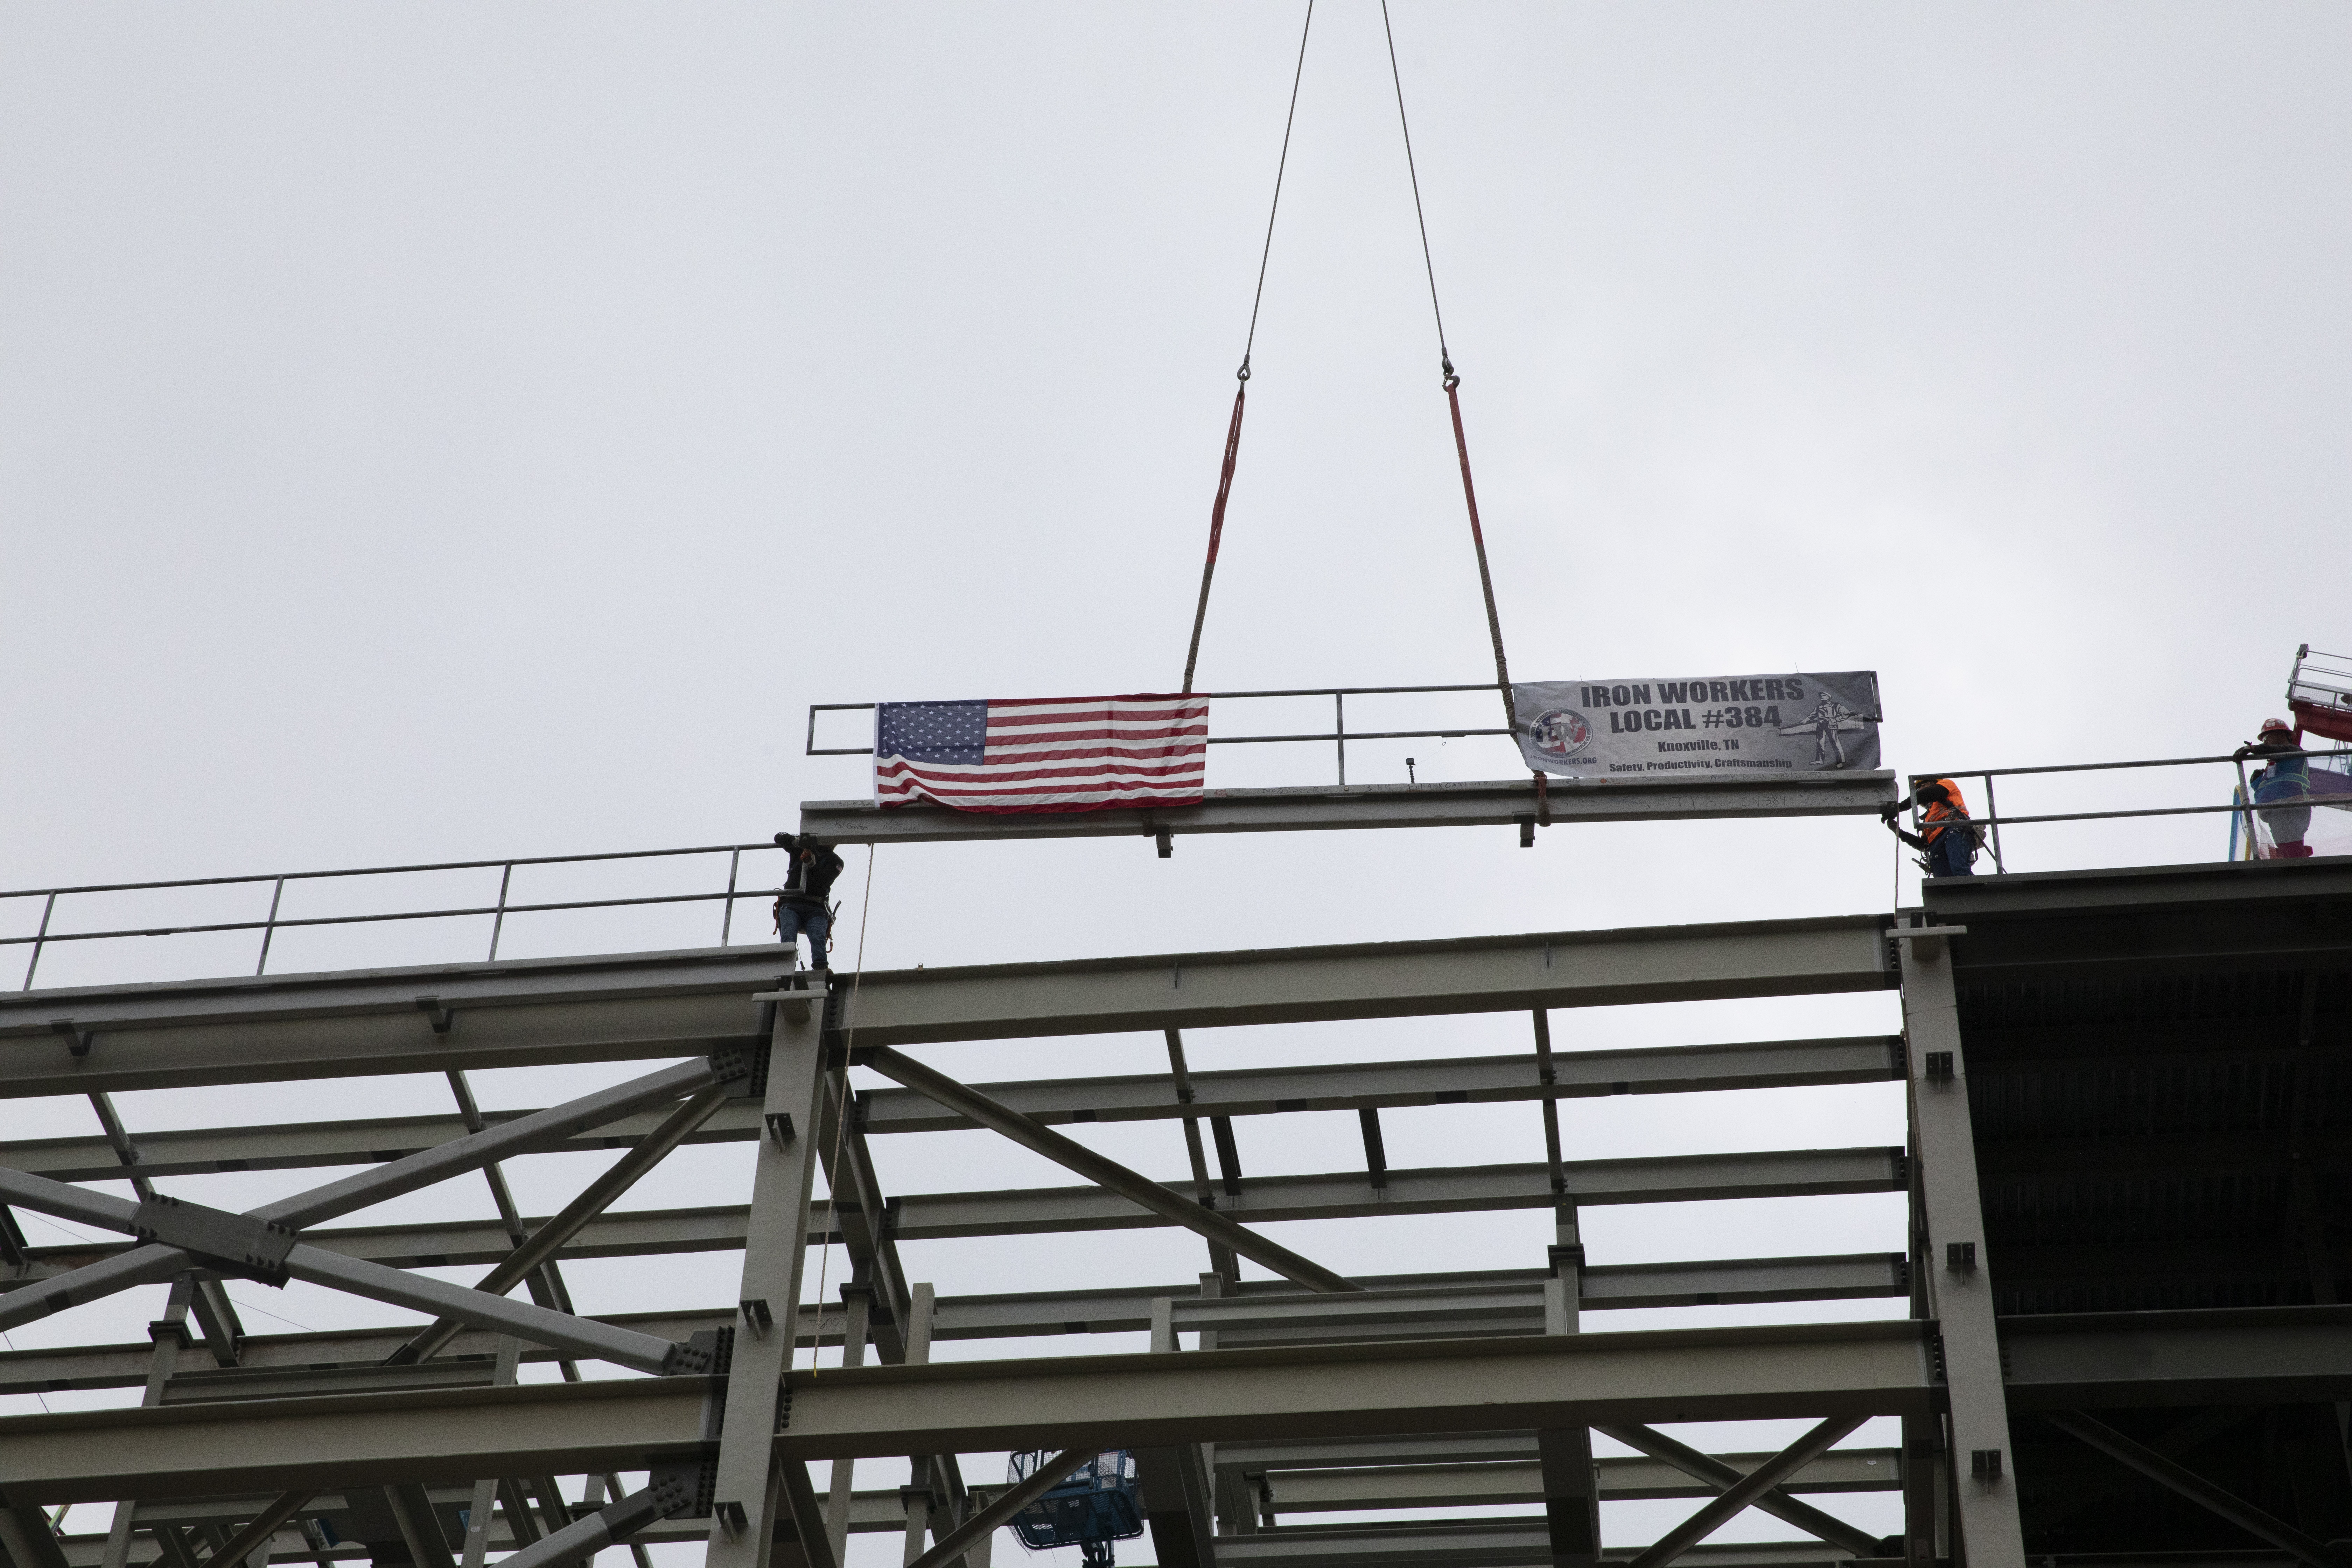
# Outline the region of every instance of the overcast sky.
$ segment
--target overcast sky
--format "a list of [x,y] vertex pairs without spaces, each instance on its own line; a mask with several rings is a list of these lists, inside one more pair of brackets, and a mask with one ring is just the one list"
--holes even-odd
[[[1298,42],[1297,5],[0,5],[0,879],[9,888],[766,839],[804,800],[864,795],[861,760],[802,756],[806,703],[1172,689],[1178,680]],[[1890,766],[1909,771],[2213,753],[2274,711],[2297,643],[2347,650],[2347,548],[2352,12],[2322,5],[1396,5],[1393,22],[1511,665],[1522,679],[1874,668]],[[1377,6],[1324,0],[1309,47],[1201,682],[1208,689],[1479,681],[1491,670]],[[866,962],[879,966],[1884,910],[1898,858],[1874,822],[1555,827],[1528,853],[1505,830],[1212,841],[903,848],[877,859]],[[1832,1093],[1570,1116],[1586,1153],[1901,1140],[1894,1099]],[[1896,1211],[1864,1203],[1837,1219],[1626,1211],[1595,1220],[1595,1261],[1899,1247]],[[1340,1226],[1285,1239],[1345,1269],[1537,1265],[1544,1226],[1526,1216]],[[937,1246],[922,1265],[949,1291],[1190,1276],[1197,1247],[1146,1233],[1034,1253]],[[443,1109],[438,1079],[123,1097],[134,1127]],[[1194,1065],[1523,1048],[1507,1019],[1202,1036]],[[1886,998],[1592,1017],[1586,1039],[1656,1043],[1893,1026]],[[2211,816],[2121,827],[2015,829],[2014,868],[2219,858],[2227,828]],[[1396,1163],[1540,1157],[1529,1109],[1391,1118]],[[478,922],[288,942],[273,970],[478,957]],[[42,960],[51,984],[250,967],[244,939],[215,947],[84,943]],[[1157,1039],[940,1050],[971,1079],[1154,1069]],[[730,1300],[731,1258],[580,1271],[592,1310]],[[1055,1180],[1024,1154],[948,1139],[956,1154],[883,1152],[903,1191]],[[698,944],[717,934],[691,917],[510,927],[509,953]],[[1520,770],[1492,741],[1358,748],[1351,780],[1495,777]],[[2218,801],[2227,770],[2004,792],[2004,806]],[[1358,1158],[1351,1117],[1286,1134],[1242,1129],[1250,1170],[1341,1168]],[[732,1202],[740,1152],[689,1152],[631,1203]],[[1214,752],[1211,784],[1323,782],[1328,752],[1254,746]],[[547,1213],[599,1162],[561,1157],[517,1175]],[[578,1079],[482,1074],[487,1101],[541,1104]],[[389,1205],[383,1215],[478,1212],[473,1186]],[[1219,730],[1307,728],[1322,709],[1249,714],[1227,704]],[[1180,1146],[1150,1133],[1106,1148],[1172,1176]],[[16,1128],[95,1125],[66,1101],[5,1112]],[[320,1297],[293,1316],[373,1322],[385,1311]],[[264,891],[202,902],[203,918],[257,918]],[[1612,1539],[1654,1535],[1653,1515],[1619,1507]],[[0,902],[5,934],[29,934],[37,905]],[[1492,699],[1444,710],[1446,722],[1492,724]]]

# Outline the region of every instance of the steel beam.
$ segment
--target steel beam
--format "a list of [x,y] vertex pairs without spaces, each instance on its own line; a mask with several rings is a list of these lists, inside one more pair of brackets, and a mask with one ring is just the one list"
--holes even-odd
[[[1209,791],[1199,805],[992,816],[919,805],[882,808],[868,799],[803,802],[800,830],[838,844],[950,842],[1261,832],[1497,826],[1534,823],[1542,810],[1533,780]],[[1675,821],[1871,815],[1896,797],[1891,772],[1812,774],[1771,782],[1726,781],[1698,784],[1607,778],[1549,780],[1549,815],[1551,822]]]
[[[1219,1537],[1217,1551],[1225,1568],[1543,1568],[1553,1561],[1544,1523],[1513,1519],[1471,1518],[1412,1522],[1404,1525],[1288,1527],[1253,1534]],[[1841,1560],[1816,1542],[1702,1545],[1692,1549],[1682,1561],[1704,1568],[1834,1568]],[[1611,1549],[1604,1561],[1623,1563],[1633,1555],[1622,1549]],[[2167,1568],[2200,1568],[2203,1565],[2178,1564]]]
[[[459,1115],[441,1114],[142,1132],[139,1142],[142,1172],[152,1177],[382,1163],[442,1145],[472,1131]],[[121,1178],[104,1138],[82,1136],[0,1142],[0,1164],[58,1181],[100,1181]],[[588,1131],[541,1148],[538,1153],[599,1152],[633,1146],[655,1130],[667,1114],[667,1107],[632,1112]],[[761,1135],[757,1101],[739,1100],[723,1103],[684,1143],[749,1142]],[[486,1125],[499,1125],[536,1113],[524,1110],[481,1111]]]
[[[757,1027],[751,998],[792,965],[781,947],[756,948],[27,993],[0,997],[0,1037],[16,1042],[0,1059],[0,1097],[688,1056],[750,1045]],[[1889,989],[1895,982],[1878,939],[1882,916],[1838,918],[869,973],[859,988],[857,1039],[882,1046],[1048,1035]],[[437,1034],[419,997],[456,1022]],[[72,1049],[83,1034],[94,1042],[85,1056]]]
[[763,1114],[776,1132],[758,1144],[750,1225],[739,1294],[742,1316],[735,1340],[714,1473],[714,1510],[705,1560],[709,1568],[767,1568],[779,1534],[791,1538],[813,1568],[832,1568],[823,1521],[803,1466],[779,1464],[771,1438],[784,1417],[783,1385],[793,1359],[824,1076],[823,1037],[832,1006],[784,1004],[773,1005]]
[[[1006,1108],[1045,1124],[1342,1110],[1430,1105],[1898,1081],[1904,1077],[1899,1037],[1870,1036],[1700,1046],[1583,1050],[1556,1056],[1552,1081],[1541,1079],[1535,1054],[1275,1068],[1187,1073],[1193,1099],[1181,1100],[1171,1075],[1092,1077],[971,1086]],[[976,1124],[909,1089],[886,1089],[861,1095],[864,1130],[869,1134],[959,1130]]]
[[1969,1475],[1954,1485],[1957,1518],[1968,1568],[2025,1568],[2001,1349],[1995,1319],[1990,1256],[1979,1187],[1969,1094],[1968,1065],[1955,997],[1949,938],[1922,934],[1900,939],[1904,1014],[1913,1073],[1908,1098],[1912,1136],[1919,1167],[1917,1209],[1926,1232],[1921,1284],[1931,1313],[1939,1321],[1953,1463]]
[[[1752,1260],[1618,1266],[1587,1272],[1586,1309],[1901,1296],[1906,1274],[1899,1254],[1864,1254],[1844,1258]],[[1181,1295],[1188,1286],[1168,1285],[939,1298],[931,1331],[940,1339],[970,1340],[1144,1331],[1150,1326],[1152,1300]],[[375,1370],[411,1338],[412,1330],[390,1328],[247,1337],[238,1377],[258,1389],[257,1378],[274,1378],[273,1393],[328,1392],[344,1386],[341,1368]],[[0,1394],[136,1386],[146,1379],[155,1352],[144,1343],[28,1350],[0,1353]],[[1365,1277],[1372,1290],[1411,1289],[1446,1282],[1465,1289],[1465,1302],[1416,1321],[1418,1332],[1539,1333],[1540,1310],[1523,1312],[1487,1300],[1489,1290],[1517,1289],[1535,1300],[1545,1275],[1537,1269],[1464,1275]],[[736,1321],[735,1308],[602,1316],[595,1321],[674,1342]],[[803,1346],[841,1342],[842,1310],[803,1303],[795,1337]],[[478,1365],[495,1353],[495,1332],[461,1328],[446,1352],[465,1365]],[[174,1347],[173,1378],[213,1373],[214,1360],[200,1346]],[[745,1210],[732,1209],[725,1246],[741,1247]],[[423,1267],[427,1260],[405,1255],[375,1260]],[[1240,1303],[1265,1291],[1266,1281],[1246,1284]],[[526,1346],[525,1360],[549,1360],[555,1352]],[[1604,1276],[1599,1295],[1591,1289],[1596,1274]]]
[[706,1451],[705,1422],[716,1379],[657,1378],[185,1405],[15,1416],[0,1421],[0,1466],[11,1498],[38,1503],[376,1487],[410,1482],[469,1486],[476,1476],[647,1469],[658,1458],[694,1458]]
[[858,1045],[876,1047],[1074,1034],[1608,1005],[1640,1003],[1883,990],[1895,984],[1883,942],[1884,917],[1860,916],[1714,925],[1643,928],[875,973],[866,973],[851,1013]]
[[[1289,1514],[1541,1504],[1546,1496],[1533,1434],[1520,1438],[1527,1458],[1466,1463],[1398,1463],[1333,1468],[1293,1468],[1262,1463],[1262,1451],[1277,1446],[1244,1445],[1244,1468],[1266,1474],[1281,1513]],[[1834,1450],[1817,1458],[1782,1485],[1791,1492],[1895,1491],[1901,1484],[1896,1449]],[[1601,1500],[1706,1498],[1722,1489],[1663,1461],[1641,1457],[1602,1457],[1594,1461]],[[1715,1461],[1733,1470],[1735,1479],[1773,1457],[1768,1454],[1744,1453],[1721,1456]],[[1385,1439],[1400,1456],[1417,1452],[1413,1439]],[[1235,1445],[1219,1445],[1221,1465]]]
[[[758,1008],[749,998],[792,967],[782,947],[762,946],[622,956],[453,965],[34,992],[0,995],[0,1037],[14,1042],[0,1057],[0,1098],[223,1083],[255,1083],[329,1077],[689,1057],[753,1044]],[[52,1026],[60,1018],[93,1038],[86,1056]],[[436,1033],[418,999],[428,998],[455,1021],[447,1034]]]
[[2031,1411],[2164,1406],[2255,1405],[2352,1400],[2352,1370],[2341,1352],[2352,1327],[2352,1305],[2025,1316],[2000,1319],[2010,1406]]
[[1576,1421],[1737,1419],[1822,1413],[1895,1414],[1926,1408],[1933,1398],[1927,1332],[1916,1323],[1889,1321],[1731,1330],[1668,1331],[1506,1339],[944,1363],[793,1373],[790,1421],[776,1440],[781,1453],[801,1458],[1076,1446],[1148,1447],[1181,1442],[1378,1432],[1454,1432],[1569,1426]]
[[[1884,1193],[1902,1190],[1905,1163],[1900,1149],[1867,1148],[1577,1162],[1563,1166],[1570,1194],[1584,1205]],[[1390,1171],[1386,1188],[1373,1189],[1361,1171],[1250,1178],[1240,1199],[1224,1203],[1226,1212],[1256,1222],[1549,1208],[1558,1202],[1544,1164]],[[1857,1258],[1736,1260],[1698,1266],[1704,1275],[1675,1280],[1676,1265],[1610,1266],[1586,1270],[1585,1304],[1593,1307],[1705,1304],[1710,1290],[1723,1300],[1807,1300],[1900,1293],[1902,1271],[1892,1257],[1862,1255]],[[908,1195],[898,1201],[891,1235],[900,1240],[1062,1233],[1161,1226],[1160,1217],[1097,1187]],[[331,1229],[306,1233],[310,1243],[324,1250],[400,1267],[432,1268],[497,1262],[512,1246],[499,1223],[485,1220]],[[628,1257],[739,1248],[743,1244],[745,1208],[730,1207],[607,1214],[583,1227],[559,1258]],[[21,1275],[0,1279],[0,1289],[16,1290],[124,1251],[120,1247],[34,1248]],[[812,1243],[839,1232],[821,1201],[812,1210]]]

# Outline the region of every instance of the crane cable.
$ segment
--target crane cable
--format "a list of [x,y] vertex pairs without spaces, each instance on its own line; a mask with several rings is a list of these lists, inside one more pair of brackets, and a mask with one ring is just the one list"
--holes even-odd
[[1220,479],[1213,508],[1210,533],[1195,616],[1186,659],[1181,692],[1191,694],[1226,508],[1234,477],[1245,405],[1246,384],[1250,377],[1250,358],[1257,322],[1295,115],[1308,36],[1311,31],[1314,0],[1307,3],[1272,203],[1243,359],[1237,372],[1238,385],[1223,454]]
[[[1522,727],[1517,717],[1498,613],[1480,520],[1457,389],[1462,380],[1450,358],[1431,254],[1387,0],[1381,0],[1381,14],[1420,237],[1440,348],[1442,384],[1447,395],[1469,523],[1496,672],[1498,691],[1505,709],[1507,732],[1516,739]],[[1538,770],[1534,774],[1538,805],[1538,821],[1548,826],[1550,819],[1547,775]]]

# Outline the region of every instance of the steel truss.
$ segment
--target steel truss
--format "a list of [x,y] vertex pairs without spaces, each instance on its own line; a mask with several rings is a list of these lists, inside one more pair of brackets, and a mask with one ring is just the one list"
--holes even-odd
[[[142,1283],[170,1288],[148,1345],[83,1345],[0,1353],[0,1392],[142,1387],[137,1406],[0,1420],[0,1542],[19,1568],[368,1559],[421,1568],[569,1563],[610,1542],[700,1542],[714,1566],[841,1568],[852,1534],[898,1534],[903,1557],[985,1568],[1003,1488],[967,1481],[958,1456],[1012,1448],[1137,1450],[1160,1563],[1781,1563],[1874,1561],[2023,1568],[2012,1422],[2048,1424],[2295,1554],[2327,1550],[2310,1531],[2201,1478],[2181,1451],[2116,1429],[2115,1411],[2352,1400],[2345,1306],[2003,1316],[1980,1184],[1972,1125],[1960,920],[1908,914],[867,973],[853,1004],[775,947],[32,994],[0,1001],[0,1088],[16,1096],[431,1070],[451,1073],[457,1115],[142,1133],[98,1099],[103,1133],[7,1145],[0,1201],[121,1235],[114,1245],[33,1248],[7,1225],[0,1324],[23,1323]],[[1909,1146],[1600,1160],[1565,1158],[1552,1110],[1559,1099],[1904,1082]],[[1905,1192],[1912,1216],[1906,1251],[1617,1265],[1586,1258],[1578,1215],[1595,1205]],[[1137,1227],[1194,1230],[1212,1271],[1170,1285],[943,1296],[908,1273],[904,1243]],[[1583,1005],[1901,989],[1904,1036],[1555,1052],[1549,1014]],[[1540,1267],[1346,1279],[1246,1228],[1260,1222],[1549,1208],[1558,1237]],[[1527,1012],[1528,1053],[1194,1074],[1183,1068],[1181,1030],[1225,1025]],[[1072,1166],[1087,1184],[998,1192],[887,1194],[870,1142],[979,1125]],[[1435,1104],[1533,1100],[1549,1123],[1544,1160],[1402,1171],[1386,1166],[1379,1118]],[[741,1252],[737,1300],[607,1320],[574,1311],[559,1269],[570,1258]],[[1076,1082],[963,1083],[948,1048],[959,1042],[1120,1030],[1168,1037],[1171,1070]],[[433,1326],[282,1335],[247,1333],[218,1286],[222,1279],[303,1279],[431,1315]],[[1583,1314],[1626,1308],[1872,1298],[1906,1303],[1887,1321],[1599,1333]],[[1362,1120],[1364,1167],[1303,1176],[1247,1175],[1234,1121],[1337,1110]],[[672,1148],[722,1139],[752,1146],[748,1200],[703,1209],[610,1208]],[[480,1111],[461,1075],[478,1066],[658,1062],[625,1084],[540,1111]],[[1172,1184],[1067,1143],[1054,1125],[1154,1118],[1188,1123],[1194,1169]],[[500,1160],[600,1146],[625,1156],[556,1216],[521,1217],[498,1173]],[[154,1192],[154,1176],[358,1166],[297,1196],[238,1215]],[[330,1224],[426,1184],[478,1172],[492,1186],[495,1219],[385,1226]],[[1808,1432],[1780,1453],[1699,1454],[1656,1423],[1796,1418]],[[933,1361],[937,1342],[1142,1332],[1151,1351]],[[1602,1547],[1601,1500],[1690,1498],[1696,1511],[1648,1548]],[[1875,1489],[1902,1495],[1904,1532],[1879,1541],[1806,1498]],[[1765,1548],[1694,1544],[1751,1504],[1807,1538]],[[56,1538],[45,1510],[121,1502],[110,1537]],[[518,1383],[520,1363],[578,1357],[646,1375]],[[806,1247],[830,1240],[852,1260],[836,1300],[811,1299]],[[911,1460],[911,1485],[857,1490],[856,1459]],[[1238,1279],[1228,1249],[1255,1248],[1297,1283]],[[1899,1446],[1834,1446],[1873,1416],[1899,1422]],[[413,1272],[461,1263],[492,1270],[470,1291]],[[1517,1519],[1453,1519],[1443,1510],[1498,1504],[1538,1510]],[[2011,877],[1998,895],[2048,918],[2030,879]],[[798,1350],[839,1344],[844,1366],[813,1376]],[[901,1081],[852,1095],[853,1060]],[[76,1184],[131,1180],[136,1203]],[[1596,1428],[1635,1456],[1591,1453]],[[2127,952],[2075,954],[2111,972]]]

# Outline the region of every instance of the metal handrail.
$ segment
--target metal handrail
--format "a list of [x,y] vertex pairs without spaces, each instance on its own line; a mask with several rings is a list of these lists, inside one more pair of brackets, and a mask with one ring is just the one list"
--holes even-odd
[[[1205,744],[1335,742],[1339,784],[1345,785],[1345,746],[1349,741],[1438,738],[1444,740],[1478,736],[1506,736],[1514,732],[1505,728],[1463,728],[1398,731],[1349,731],[1345,725],[1344,700],[1349,696],[1486,692],[1496,689],[1493,680],[1479,683],[1355,688],[1286,689],[1194,694],[1223,700],[1331,696],[1335,705],[1335,731],[1317,733],[1206,737]],[[810,703],[803,753],[808,756],[873,755],[873,748],[818,748],[814,746],[814,721],[819,711],[874,710],[878,703]]]
[[[1971,826],[1992,829],[1990,838],[1997,875],[2007,871],[1998,828],[2004,826],[2227,813],[2248,817],[2267,806],[2291,803],[2254,803],[2245,782],[2244,759],[2234,752],[2219,755],[1990,769],[1956,769],[1906,774],[1912,787],[1941,778],[1985,780],[1987,816],[1966,818]],[[1995,803],[1992,781],[1997,778],[2215,764],[2232,763],[2238,770],[2239,798],[2227,805],[2144,808],[2002,816]],[[2352,757],[2352,748],[2329,748],[2262,753],[2263,763],[2293,758]],[[1928,826],[1913,803],[1914,830]]]
[[[0,900],[37,898],[45,900],[38,927],[33,935],[0,937],[0,947],[26,945],[33,948],[19,990],[30,991],[46,947],[57,942],[256,931],[263,933],[255,974],[264,973],[277,931],[285,929],[489,916],[493,921],[487,958],[495,961],[509,915],[566,910],[721,901],[724,910],[719,946],[730,945],[733,903],[772,897],[771,889],[742,890],[739,886],[741,857],[745,851],[776,847],[772,843],[700,845],[674,848],[405,864],[319,870],[0,890]],[[727,887],[723,892],[651,894],[624,898],[517,903],[509,899],[517,867],[625,861],[721,854],[729,855]],[[288,882],[496,868],[502,872],[495,904],[335,916],[282,917],[279,912]],[[205,887],[262,886],[271,885],[270,907],[265,919],[62,932],[52,929],[59,899],[74,895],[165,890]]]

